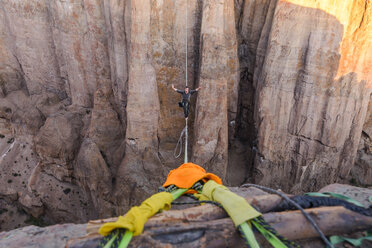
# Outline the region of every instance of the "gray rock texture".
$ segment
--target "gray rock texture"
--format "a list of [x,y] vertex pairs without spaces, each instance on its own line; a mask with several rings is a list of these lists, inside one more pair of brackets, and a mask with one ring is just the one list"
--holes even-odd
[[62,225],[57,225],[46,227],[29,226],[22,228],[17,229],[10,232],[0,232],[0,248],[13,247],[41,248],[63,248],[66,244],[69,239],[76,238],[86,235],[86,224],[64,224]]

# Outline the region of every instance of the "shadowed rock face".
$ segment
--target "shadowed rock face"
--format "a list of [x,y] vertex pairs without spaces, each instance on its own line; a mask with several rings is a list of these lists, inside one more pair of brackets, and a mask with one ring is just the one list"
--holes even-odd
[[[134,204],[154,193],[164,180],[169,170],[178,167],[183,160],[173,158],[173,151],[184,124],[183,113],[177,104],[181,96],[170,89],[172,83],[181,90],[185,85],[186,39],[188,44],[188,85],[193,88],[200,86],[202,90],[193,96],[189,126],[191,160],[222,177],[226,184],[239,185],[246,180],[294,192],[311,191],[333,182],[352,179],[363,185],[371,185],[372,123],[371,90],[372,86],[371,25],[372,6],[368,0],[346,1],[264,0],[173,1],[169,0],[82,0],[53,1],[39,0],[0,0],[0,204],[8,209],[0,212],[0,220],[19,218],[16,224],[1,225],[1,229],[12,229],[31,216],[49,222],[79,222],[121,214]],[[186,8],[188,9],[187,36],[186,31]]]

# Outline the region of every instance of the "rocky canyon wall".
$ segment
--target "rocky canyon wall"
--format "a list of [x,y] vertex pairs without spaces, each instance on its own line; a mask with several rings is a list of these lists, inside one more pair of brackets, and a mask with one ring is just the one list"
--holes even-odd
[[371,48],[370,21],[367,20],[372,10],[369,1],[273,1],[268,1],[266,6],[246,0],[242,9],[253,15],[251,19],[243,15],[242,26],[246,25],[253,30],[260,19],[254,16],[258,12],[252,12],[252,7],[267,8],[266,17],[258,40],[248,39],[247,54],[254,53],[254,68],[247,71],[251,73],[253,87],[255,94],[253,98],[255,127],[257,131],[257,154],[254,164],[256,171],[255,181],[267,185],[300,191],[310,191],[339,178],[346,178],[353,166],[371,92],[371,71],[372,59],[370,55]]
[[[372,6],[369,0],[328,1],[276,0],[192,0],[184,1],[162,0],[28,0],[0,0],[0,228],[4,230],[34,222],[83,222],[95,218],[123,214],[129,207],[156,192],[170,170],[179,166],[183,160],[174,156],[174,149],[185,123],[182,110],[177,106],[181,96],[170,89],[172,83],[181,90],[185,85],[186,39],[188,46],[188,86],[203,89],[192,97],[189,121],[189,149],[192,161],[221,176],[226,184],[235,185],[250,181],[295,192],[315,190],[331,182],[355,179],[359,184],[371,185],[372,129],[371,116],[372,52]],[[186,7],[189,12],[186,26]]]

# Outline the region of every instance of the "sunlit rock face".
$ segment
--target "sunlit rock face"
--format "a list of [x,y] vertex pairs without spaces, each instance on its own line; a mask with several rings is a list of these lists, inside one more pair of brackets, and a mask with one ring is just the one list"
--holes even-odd
[[366,19],[371,13],[371,5],[364,1],[355,2],[349,1],[338,2],[334,1],[321,2],[311,1],[279,1],[274,4],[270,2],[266,18],[256,50],[255,65],[253,74],[254,100],[254,119],[257,132],[257,144],[258,154],[255,158],[254,166],[257,171],[256,182],[272,186],[299,191],[315,190],[320,186],[348,176],[354,162],[366,114],[371,91],[371,71],[367,69],[371,64],[371,56],[366,55],[371,47],[370,24]]
[[184,158],[174,158],[174,149],[185,123],[182,110],[177,106],[181,96],[170,89],[171,83],[181,90],[186,84],[186,42],[188,86],[202,89],[192,97],[189,124],[189,159],[221,177],[226,184],[237,185],[249,181],[295,192],[316,190],[331,182],[351,180],[364,185],[371,185],[372,108],[370,103],[372,86],[371,23],[372,7],[368,0],[301,1],[255,0],[182,1],[162,0],[72,0],[60,1],[32,0],[0,0],[0,204],[5,209],[0,212],[1,229],[10,229],[36,219],[51,223],[62,222],[84,222],[90,219],[120,214],[157,190],[170,170],[180,165]]

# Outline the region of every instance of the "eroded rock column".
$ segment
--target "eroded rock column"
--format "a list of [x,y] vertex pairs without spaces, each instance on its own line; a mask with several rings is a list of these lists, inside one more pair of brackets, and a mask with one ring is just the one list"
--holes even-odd
[[200,69],[199,86],[203,88],[198,94],[198,98],[196,107],[195,128],[195,132],[192,161],[205,167],[208,171],[213,172],[224,178],[226,174],[226,170],[228,158],[228,124],[235,119],[237,102],[237,89],[239,77],[239,63],[237,53],[237,45],[234,14],[234,2],[230,0],[220,0],[218,1],[204,1],[201,32],[200,53]]
[[[116,183],[116,192],[118,196],[118,201],[126,204],[119,204],[128,208],[128,203],[137,202],[156,191],[160,181],[164,178],[163,169],[157,154],[158,150],[158,140],[159,104],[155,70],[152,64],[151,46],[150,39],[150,24],[151,0],[131,0],[131,19],[129,71],[127,111],[126,150],[125,157],[118,171]],[[135,195],[138,198],[130,198]]]

